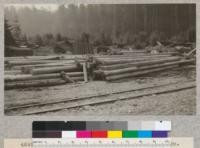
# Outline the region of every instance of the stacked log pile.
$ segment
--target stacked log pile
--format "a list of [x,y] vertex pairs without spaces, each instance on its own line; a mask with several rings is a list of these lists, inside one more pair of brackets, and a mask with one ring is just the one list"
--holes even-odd
[[82,64],[86,61],[84,56],[80,56],[76,55],[78,56],[69,56],[71,57],[63,56],[50,56],[46,57],[46,56],[42,57],[38,56],[26,57],[14,57],[6,58],[5,61],[5,70],[4,74],[5,88],[6,90],[11,89],[34,87],[48,86],[61,85],[68,83],[73,83],[78,81],[82,81],[84,80],[84,76]]
[[34,87],[48,86],[61,85],[68,83],[74,83],[78,81],[83,81],[87,82],[88,78],[97,78],[103,80],[112,81],[132,77],[147,75],[151,73],[174,69],[186,64],[195,64],[195,57],[191,57],[189,52],[185,57],[178,56],[174,56],[174,54],[166,53],[154,54],[146,53],[145,51],[135,52],[126,52],[122,55],[94,55],[91,57],[81,55],[59,56],[42,56],[20,57],[13,57],[5,58],[5,69],[4,73],[5,87],[6,90],[11,89]]
[[140,52],[140,54],[134,53],[136,54],[131,54],[124,56],[125,55],[119,56],[113,56],[115,55],[108,57],[100,57],[96,59],[98,64],[98,68],[99,69],[94,72],[96,78],[103,79],[108,81],[112,81],[126,78],[139,76],[146,75],[147,75],[154,72],[161,72],[167,70],[175,69],[181,65],[190,64],[195,64],[195,59],[193,58],[186,58],[178,56],[173,56],[170,54],[159,54],[153,55],[145,53],[141,54]]

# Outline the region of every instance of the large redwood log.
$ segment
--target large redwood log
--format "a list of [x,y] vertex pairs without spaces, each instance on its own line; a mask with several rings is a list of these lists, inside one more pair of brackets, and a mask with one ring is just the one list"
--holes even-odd
[[114,55],[106,56],[108,55],[100,56],[95,56],[93,57],[100,60],[103,59],[101,60],[106,59],[122,59],[137,58],[150,58],[161,57],[159,58],[166,57],[173,57],[171,55],[167,54],[163,54],[159,55],[161,54],[157,55],[146,54],[144,55],[119,55],[121,56]]
[[5,83],[5,90],[16,89],[24,88],[33,87],[42,87],[47,86],[45,87],[51,86],[62,85],[68,83],[64,80],[60,79],[50,79],[48,80],[32,81],[25,82],[9,83]]
[[116,75],[126,73],[130,73],[132,72],[145,70],[149,69],[160,68],[169,66],[174,65],[193,63],[196,61],[193,59],[191,60],[184,60],[172,62],[162,63],[163,64],[157,63],[159,64],[145,66],[141,67],[132,67],[121,69],[114,70],[108,71],[104,71],[104,75],[107,76],[112,75]]
[[19,57],[5,57],[5,61],[21,60],[63,60],[61,59],[68,60],[83,59],[87,58],[86,57],[85,55],[70,55],[62,54],[64,55],[54,56],[25,56],[21,57],[23,56]]
[[31,72],[33,75],[42,74],[57,73],[59,73],[63,71],[66,72],[73,72],[82,71],[82,67],[77,65],[73,65],[69,66],[64,66],[52,68],[44,68],[32,69]]
[[149,74],[154,72],[158,72],[166,70],[172,69],[177,67],[177,65],[173,66],[175,65],[171,66],[169,66],[161,68],[157,68],[150,70],[139,71],[135,72],[122,74],[116,75],[107,76],[106,79],[108,81],[112,81],[122,79],[131,77],[140,76],[147,74]]
[[103,66],[99,66],[100,69],[105,70],[110,70],[121,69],[131,67],[142,66],[155,64],[159,64],[167,62],[177,61],[181,59],[178,57],[170,57],[172,58],[162,59],[155,60],[143,61],[135,62],[127,63],[119,64],[111,65]]
[[30,74],[31,73],[33,69],[44,68],[53,68],[70,66],[74,64],[73,62],[73,64],[63,63],[53,63],[49,64],[45,64],[33,65],[29,65],[21,66],[13,68],[13,69],[17,69],[16,68],[21,70],[22,73],[26,74]]
[[[121,64],[129,63],[143,61],[158,60],[167,59],[165,58],[158,58],[160,57],[156,58],[158,57],[152,58],[154,57],[151,57],[147,58],[143,58],[129,59],[125,59],[119,60],[121,59],[111,60],[98,60],[97,58],[97,63],[104,65],[108,65]],[[179,58],[177,57],[167,57],[170,58]]]
[[50,64],[59,63],[57,64],[62,63],[69,64],[73,64],[75,60],[79,61],[80,62],[84,62],[85,60],[74,59],[72,60],[64,60],[66,59],[60,60],[29,60],[25,59],[23,60],[17,60],[11,61],[7,61],[6,64],[12,67],[18,66],[29,65],[33,65],[46,64]]
[[[5,82],[11,82],[20,81],[35,80],[50,79],[61,78],[61,74],[59,73],[53,73],[51,74],[35,75],[19,75],[15,76],[15,75],[13,76],[9,75],[5,75],[4,78]],[[70,77],[83,77],[83,72],[72,72],[70,73],[66,73],[66,75],[68,75]]]
[[21,74],[23,73],[19,70],[7,70],[9,71],[4,71],[4,74],[7,75],[16,75]]
[[193,63],[196,61],[193,59],[191,60],[185,60],[177,62],[172,62],[174,63],[167,64],[164,66],[157,66],[159,68],[156,68],[156,65],[153,69],[138,69],[137,71],[124,73],[122,74],[117,74],[116,76],[116,74],[108,76],[106,76],[106,80],[110,81],[115,80],[126,78],[130,77],[139,76],[151,73],[156,72],[162,71],[174,68],[179,66],[179,64]]
[[[40,80],[28,81],[19,82],[5,83],[5,90],[16,89],[24,88],[35,87],[46,87],[59,85],[63,85],[69,83],[70,83],[70,82],[63,79],[48,79],[44,80]],[[74,81],[82,81],[85,79],[82,77],[75,77],[71,79]]]
[[21,60],[15,61],[17,60],[13,61],[8,61],[8,63],[10,66],[23,65],[31,65],[42,64],[54,62],[56,61],[48,61],[50,60],[46,61],[45,60],[43,61],[39,60],[35,61]]

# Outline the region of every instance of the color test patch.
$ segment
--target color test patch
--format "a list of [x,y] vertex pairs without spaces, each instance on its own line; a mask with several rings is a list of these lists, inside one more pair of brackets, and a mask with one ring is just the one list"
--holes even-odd
[[171,131],[171,125],[172,127],[171,122],[172,121],[156,121],[155,124],[155,130],[158,131]]
[[76,138],[76,131],[62,131],[62,138]]
[[62,138],[62,132],[60,131],[35,131],[32,133],[32,137],[35,138]]
[[92,131],[91,136],[92,134],[92,138],[107,138],[108,136],[107,131]]
[[138,138],[152,138],[152,131],[138,131]]
[[60,121],[34,121],[32,124],[32,131],[71,131],[82,130],[86,130],[86,121],[66,121],[68,122]]
[[128,122],[126,121],[87,121],[86,124],[86,130],[100,130],[98,131],[103,130],[127,130]]
[[133,131],[129,130],[131,131],[123,131],[122,133],[122,137],[125,138],[137,138],[138,136],[138,132],[137,131]]
[[155,138],[164,138],[168,137],[168,132],[166,131],[152,131],[152,137]]
[[76,137],[79,138],[91,138],[91,131],[77,131],[76,133]]
[[108,131],[108,138],[122,138],[122,131]]

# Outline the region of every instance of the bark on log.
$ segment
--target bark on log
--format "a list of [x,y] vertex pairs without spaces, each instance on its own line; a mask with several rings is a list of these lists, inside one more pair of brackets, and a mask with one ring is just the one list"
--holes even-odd
[[5,57],[5,61],[20,60],[48,60],[63,59],[68,60],[81,59],[85,59],[86,56],[84,55],[70,55],[62,54],[64,55],[54,56],[27,56],[23,57],[25,56],[21,57],[23,56],[19,57]]
[[19,70],[10,70],[8,71],[4,71],[4,75],[14,75],[21,74],[23,73]]
[[[19,67],[22,73],[27,74],[31,74],[31,72],[35,67],[35,69],[44,68],[53,68],[62,67],[71,66],[75,64],[73,63],[74,64],[63,63],[57,64],[59,63],[53,63],[51,64],[46,64],[32,65],[21,66]],[[15,69],[14,67],[13,69]]]
[[[42,80],[28,81],[24,82],[26,81],[21,82],[5,83],[5,90],[18,89],[22,88],[37,87],[46,87],[59,85],[63,85],[69,83],[68,81],[67,83],[67,81],[60,78],[61,79],[52,79]],[[83,75],[82,77],[72,77],[72,80],[76,82],[79,81],[83,81],[84,79]]]
[[144,54],[146,55],[128,55],[114,56],[105,56],[107,55],[103,56],[95,57],[95,58],[100,60],[103,59],[101,60],[106,59],[124,59],[133,58],[131,59],[136,58],[150,58],[161,57],[159,58],[166,57],[170,57],[172,56],[168,54],[162,55],[158,54],[160,55],[154,55],[148,54],[150,55]]
[[[152,58],[143,58],[133,59],[129,59],[125,60],[127,59],[121,60],[101,60],[96,62],[99,63],[103,65],[109,65],[122,64],[135,62],[144,61],[154,60],[158,60],[167,59],[165,58],[154,58],[150,57]],[[174,58],[179,58],[177,57],[171,57]]]
[[142,66],[156,64],[168,62],[177,61],[181,59],[178,57],[179,58],[175,57],[171,57],[171,58],[155,60],[145,61],[134,62],[121,64],[112,65],[104,66],[99,66],[100,69],[105,70],[111,70],[120,69],[137,66]]
[[5,86],[5,90],[16,89],[24,88],[33,87],[43,87],[47,86],[45,87],[51,86],[62,85],[68,83],[64,80],[60,79],[53,79],[55,80],[50,79],[50,80],[37,81],[25,82],[21,83],[23,82],[17,83],[6,83]]
[[[69,64],[73,64],[75,60],[64,60],[66,59],[62,60],[28,60],[24,59],[26,60],[22,60],[18,59],[20,60],[9,61],[5,64],[7,64],[12,67],[16,66],[31,65],[46,64],[62,63]],[[76,61],[80,62],[84,62],[86,60],[80,60],[76,59]]]
[[119,69],[110,71],[104,71],[104,75],[107,76],[112,75],[116,75],[125,73],[129,73],[137,71],[147,70],[150,69],[159,68],[175,65],[190,63],[192,63],[196,60],[193,59],[191,60],[183,60],[179,61],[171,62],[160,64],[153,65],[141,67],[132,67],[123,69]]
[[33,61],[23,60],[22,61],[20,60],[18,61],[10,61],[7,63],[11,66],[22,65],[30,65],[43,64],[52,62],[56,62],[54,61],[39,61],[41,60],[37,61]]
[[[6,75],[4,77],[5,82],[9,82],[22,81],[33,80],[37,80],[50,79],[61,78],[61,77],[60,73],[54,73],[52,74],[35,75],[20,75],[16,76]],[[70,77],[83,77],[83,72],[73,72],[71,73],[65,73]]]
[[172,69],[177,67],[177,65],[173,66],[175,65],[171,66],[169,66],[161,68],[156,68],[151,70],[137,71],[139,72],[128,73],[117,75],[107,76],[106,79],[108,81],[110,81],[122,79],[136,76],[139,76],[152,73],[154,72],[158,72],[166,70]]
[[61,71],[68,72],[73,72],[82,71],[82,67],[78,67],[77,65],[73,65],[71,66],[65,66],[53,68],[44,68],[32,69],[31,72],[33,75],[41,74],[56,73],[60,73]]

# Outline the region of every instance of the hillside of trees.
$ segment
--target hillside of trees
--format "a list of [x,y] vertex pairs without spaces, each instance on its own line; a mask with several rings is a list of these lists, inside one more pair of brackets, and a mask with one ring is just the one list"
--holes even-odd
[[[86,33],[90,35],[90,40],[91,42],[128,43],[138,42],[138,40],[151,40],[151,38],[159,37],[160,40],[172,39],[180,41],[195,42],[196,38],[196,4],[115,4],[104,4],[76,5],[70,4],[72,5],[62,5],[58,6],[57,10],[52,11],[45,9],[39,9],[36,7],[22,7],[17,9],[13,6],[5,7],[5,19],[8,26],[18,26],[18,33],[20,30],[20,35],[23,40],[34,40],[38,45],[46,44],[50,44],[53,42],[62,40],[63,38],[74,39],[80,38],[81,34]],[[15,32],[10,29],[15,39],[20,37],[15,30]]]

